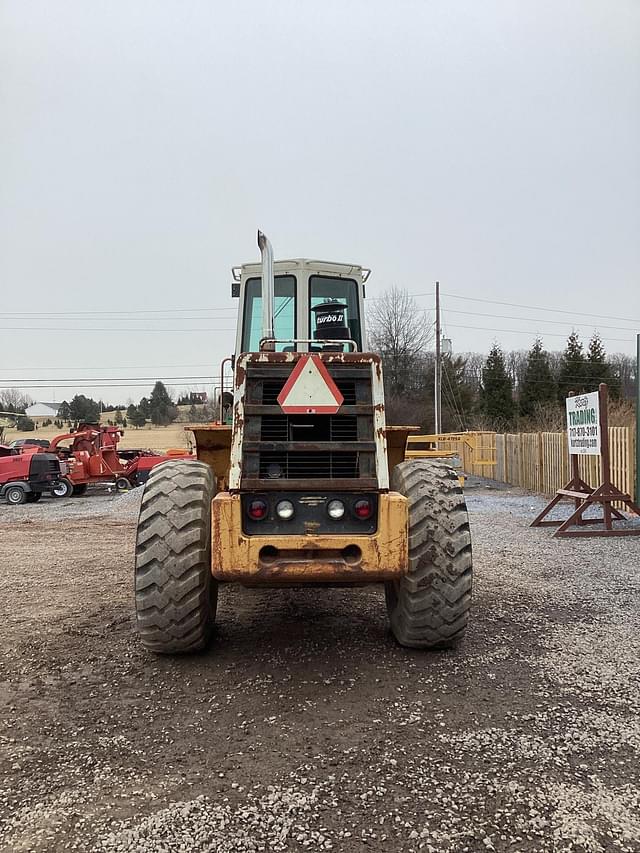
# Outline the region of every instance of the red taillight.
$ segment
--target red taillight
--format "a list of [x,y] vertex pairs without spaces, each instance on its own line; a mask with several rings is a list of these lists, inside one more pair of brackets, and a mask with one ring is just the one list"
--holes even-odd
[[368,499],[360,499],[355,502],[353,507],[354,513],[359,519],[365,520],[371,517],[373,510],[372,502]]
[[265,501],[258,499],[254,499],[248,504],[247,513],[252,520],[261,520],[267,515],[267,505]]

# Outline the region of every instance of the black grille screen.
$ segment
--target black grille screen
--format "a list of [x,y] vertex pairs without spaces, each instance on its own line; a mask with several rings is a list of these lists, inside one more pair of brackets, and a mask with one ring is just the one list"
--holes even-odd
[[261,431],[260,438],[264,441],[358,441],[358,428],[357,415],[322,415],[314,416],[281,414],[283,415],[263,415],[261,421]]
[[328,479],[355,478],[359,477],[358,468],[358,453],[326,451],[308,452],[286,452],[268,451],[260,454],[260,466],[259,473],[261,479],[271,479],[275,478],[296,480],[303,479]]
[[276,400],[295,365],[278,362],[259,362],[248,366],[246,382],[246,407],[243,446],[242,488],[282,488],[282,481],[288,481],[292,487],[307,488],[312,481],[320,487],[343,480],[351,484],[349,488],[368,489],[377,488],[370,362],[348,362],[324,363],[345,399],[336,414],[301,415],[285,414]]

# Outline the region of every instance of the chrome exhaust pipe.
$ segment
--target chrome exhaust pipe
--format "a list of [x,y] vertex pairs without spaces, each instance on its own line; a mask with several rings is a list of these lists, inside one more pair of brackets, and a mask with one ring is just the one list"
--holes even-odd
[[266,235],[258,229],[258,244],[261,252],[262,266],[262,339],[274,339],[274,286],[273,253],[272,245]]

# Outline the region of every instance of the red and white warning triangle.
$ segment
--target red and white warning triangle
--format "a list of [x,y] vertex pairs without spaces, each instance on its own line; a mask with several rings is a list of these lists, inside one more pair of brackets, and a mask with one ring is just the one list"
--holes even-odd
[[302,357],[297,363],[295,367],[277,398],[279,404],[284,412],[288,414],[336,414],[343,402],[344,398],[320,357],[311,354]]

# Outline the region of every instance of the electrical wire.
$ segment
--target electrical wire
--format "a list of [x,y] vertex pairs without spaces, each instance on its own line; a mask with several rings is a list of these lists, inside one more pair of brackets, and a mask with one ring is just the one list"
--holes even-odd
[[615,316],[582,312],[571,309],[552,308],[545,306],[534,306],[500,301],[477,297],[470,297],[449,293],[441,293],[441,295],[463,300],[468,301],[473,301],[510,307],[521,308],[528,310],[544,311],[558,314],[563,313],[570,314],[574,316],[594,317],[600,319],[620,321],[632,323],[640,326],[640,320],[627,317],[623,318]]
[[203,332],[207,333],[216,332],[235,332],[235,327],[223,328],[197,328],[171,329],[129,328],[91,328],[51,326],[34,326],[22,327],[15,326],[11,327],[0,327],[1,331],[53,331],[62,332],[66,331],[71,332],[111,332],[128,334],[135,333],[184,333]]
[[69,311],[9,312],[3,311],[2,314],[7,317],[19,317],[23,316],[27,318],[34,316],[43,315],[45,318],[49,316],[77,316],[96,315],[103,317],[107,315],[119,315],[170,313],[173,314],[178,313],[222,311],[230,312],[234,317],[237,313],[234,308],[222,307],[199,307],[193,306],[188,308],[141,309],[131,309],[121,310],[111,309],[103,311],[90,309],[78,311]]
[[[125,381],[152,382],[157,381],[158,375],[147,377],[97,377],[96,381],[110,382]],[[170,381],[207,381],[218,377],[211,376],[207,375],[203,376],[175,376],[165,377]],[[92,383],[91,378],[81,377],[68,377],[58,379],[58,383],[71,382],[77,382]],[[37,379],[31,379],[1,380],[11,382],[43,382],[47,380]]]
[[[496,318],[536,323],[537,322],[551,323],[555,325],[570,326],[570,322],[566,320],[557,320],[528,317],[520,317],[491,313],[467,311],[445,308],[441,308],[442,313],[458,314]],[[621,331],[627,331],[634,332],[626,327],[597,324],[597,329],[609,329]]]
[[[531,330],[525,330],[503,329],[492,327],[482,327],[448,323],[449,327],[504,333],[510,333],[522,335],[527,335],[536,334]],[[610,342],[619,342],[628,343],[630,339],[628,338],[623,339],[617,338],[602,338],[603,341]],[[543,332],[539,335],[552,336],[563,338],[568,337],[563,333]],[[629,334],[634,334],[631,329]]]
[[71,370],[75,369],[80,370],[129,370],[167,368],[177,369],[199,367],[212,367],[212,362],[206,363],[184,364],[183,365],[169,364],[139,365],[113,365],[113,364],[88,367],[77,365],[52,367],[50,366],[45,367],[31,366],[16,368],[0,367],[0,371],[16,370]]
[[[162,381],[166,387],[183,387],[191,383],[183,382],[173,382],[155,379],[144,384],[137,384],[128,382],[105,384],[88,381],[84,381],[73,384],[64,384],[53,382],[41,385],[21,384],[18,386],[13,386],[14,390],[21,389],[43,390],[48,389],[67,389],[76,390],[80,388],[138,388],[143,389],[148,388],[157,381]],[[198,384],[210,384],[214,381],[219,380],[219,377],[212,377],[208,383],[203,382]]]

